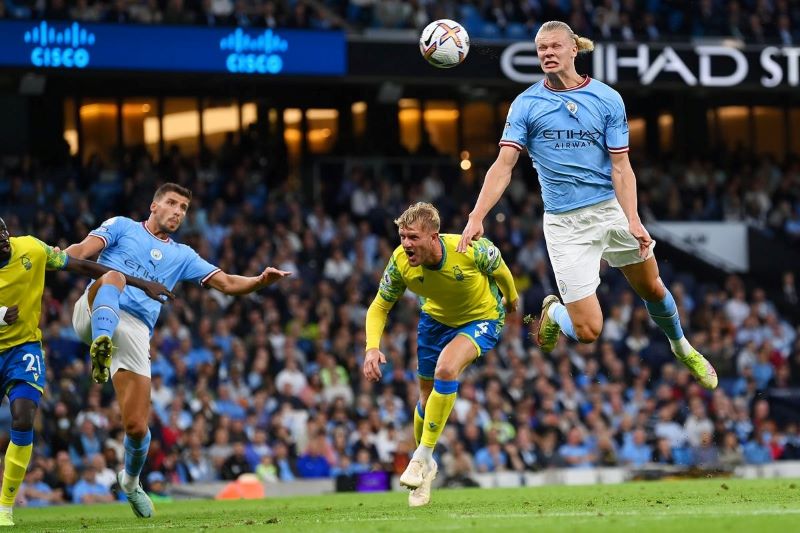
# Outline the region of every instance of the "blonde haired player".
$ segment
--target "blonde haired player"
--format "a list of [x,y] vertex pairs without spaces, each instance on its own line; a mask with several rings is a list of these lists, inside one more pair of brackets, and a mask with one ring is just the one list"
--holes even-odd
[[483,230],[482,220],[499,199],[510,181],[511,173],[521,151],[527,148],[539,177],[545,210],[544,231],[549,255],[564,305],[555,294],[545,297],[540,317],[534,325],[535,339],[545,352],[555,347],[560,332],[577,341],[588,343],[595,341],[601,333],[603,321],[602,312],[595,292],[600,282],[599,271],[601,258],[622,271],[633,288],[643,300],[651,317],[667,336],[673,352],[704,388],[713,389],[717,387],[717,375],[710,363],[690,345],[683,333],[675,301],[660,279],[658,267],[653,254],[654,242],[640,220],[637,210],[636,180],[628,156],[628,126],[623,102],[618,92],[603,83],[577,73],[574,61],[579,52],[593,50],[592,41],[578,36],[564,22],[550,21],[542,25],[535,38],[537,52],[545,77],[519,95],[512,104],[500,143],[499,156],[487,173],[481,192],[462,235],[458,250],[465,252],[470,241],[481,238]]
[[412,205],[394,222],[398,227],[401,243],[395,250],[383,274],[377,294],[368,311],[366,319],[367,349],[363,369],[365,377],[374,382],[383,377],[379,366],[387,361],[380,349],[380,342],[390,309],[407,289],[420,296],[421,312],[418,327],[418,371],[420,398],[414,412],[414,432],[417,448],[407,468],[400,478],[400,483],[413,490],[409,496],[409,505],[415,507],[429,504],[431,485],[438,468],[431,454],[455,403],[459,376],[468,365],[498,342],[506,313],[516,311],[518,299],[512,276],[499,251],[489,240],[483,238],[473,242],[468,254],[455,253],[459,240],[458,234],[440,234],[440,220],[438,210],[431,204],[421,202]]

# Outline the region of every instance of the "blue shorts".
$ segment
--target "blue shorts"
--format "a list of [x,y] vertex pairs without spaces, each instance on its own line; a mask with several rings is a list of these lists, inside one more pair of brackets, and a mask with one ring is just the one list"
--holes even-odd
[[418,376],[423,379],[433,380],[437,362],[440,354],[447,344],[457,335],[463,335],[472,341],[478,352],[476,358],[492,348],[497,344],[504,322],[500,320],[477,320],[458,327],[451,327],[438,322],[425,313],[421,313],[418,325]]
[[44,354],[40,342],[31,342],[15,346],[0,353],[0,393],[7,394],[12,386],[18,382],[28,383],[42,393],[45,386],[45,377],[46,371]]

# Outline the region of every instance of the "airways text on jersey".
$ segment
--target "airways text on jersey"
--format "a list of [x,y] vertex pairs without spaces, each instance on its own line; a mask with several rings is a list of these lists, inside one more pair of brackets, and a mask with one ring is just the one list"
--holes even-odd
[[551,147],[558,149],[581,148],[592,147],[595,143],[602,142],[603,133],[598,130],[585,130],[581,129],[577,130],[567,129],[548,129],[542,131],[541,138],[546,141],[555,141]]

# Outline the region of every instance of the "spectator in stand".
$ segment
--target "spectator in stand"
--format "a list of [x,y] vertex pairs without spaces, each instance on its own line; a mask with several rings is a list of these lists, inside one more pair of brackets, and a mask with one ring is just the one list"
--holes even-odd
[[75,485],[72,491],[72,499],[73,503],[89,504],[98,503],[110,503],[116,500],[109,488],[105,486],[96,479],[96,471],[93,465],[88,465],[84,467],[81,479]]

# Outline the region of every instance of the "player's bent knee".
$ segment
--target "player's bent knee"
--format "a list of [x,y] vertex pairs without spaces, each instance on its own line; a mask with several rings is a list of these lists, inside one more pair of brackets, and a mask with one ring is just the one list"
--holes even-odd
[[594,342],[599,338],[602,330],[602,322],[598,324],[585,323],[587,324],[575,324],[575,331],[579,341],[586,344]]
[[100,279],[104,283],[112,284],[120,288],[124,288],[126,284],[126,280],[124,275],[117,271],[110,271],[102,275]]
[[141,420],[134,421],[125,421],[124,426],[125,434],[129,437],[136,439],[141,439],[145,437],[148,431],[148,427],[145,421]]
[[11,410],[12,417],[11,429],[18,431],[29,431],[33,429],[34,420],[37,408],[37,405],[31,400],[23,398],[14,400]]
[[460,369],[453,365],[446,364],[437,365],[435,372],[435,379],[440,380],[454,381],[458,379]]

